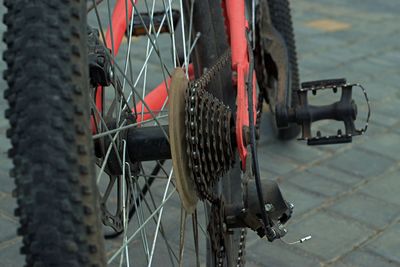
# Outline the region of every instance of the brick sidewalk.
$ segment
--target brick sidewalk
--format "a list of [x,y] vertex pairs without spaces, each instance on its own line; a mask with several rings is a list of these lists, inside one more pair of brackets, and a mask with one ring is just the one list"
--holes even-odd
[[[286,239],[292,241],[309,234],[314,237],[308,242],[301,245],[288,246],[279,242],[269,244],[254,237],[249,243],[247,251],[249,260],[257,266],[400,266],[400,196],[399,192],[400,184],[400,116],[400,90],[400,29],[397,25],[400,7],[396,1],[334,1],[330,0],[304,1],[292,1],[293,14],[299,58],[300,72],[302,81],[326,78],[347,77],[350,82],[359,82],[367,86],[373,111],[369,128],[366,136],[356,139],[353,144],[328,147],[311,148],[294,141],[287,144],[271,141],[262,144],[265,170],[269,174],[273,173],[280,182],[287,198],[295,203],[295,211],[294,216],[288,227],[289,233]],[[323,124],[322,130],[330,128]]]
[[[400,90],[400,30],[398,26],[400,7],[397,0],[374,1],[370,0],[343,1],[339,0],[297,0],[292,2],[301,76],[302,81],[326,78],[347,77],[349,81],[359,82],[367,87],[373,111],[367,136],[358,138],[351,144],[326,147],[308,147],[300,142],[281,143],[273,140],[268,123],[263,123],[262,130],[267,137],[261,141],[259,151],[263,177],[278,179],[286,198],[295,204],[295,211],[288,227],[289,231],[286,240],[291,241],[312,234],[311,241],[298,245],[289,246],[277,241],[271,244],[250,233],[247,246],[247,266],[400,266],[400,145]],[[13,214],[15,202],[11,197],[14,182],[7,176],[11,164],[6,155],[10,143],[4,136],[9,123],[0,119],[0,261],[2,266],[23,266],[23,259],[19,254],[20,238],[16,236],[17,221]],[[5,101],[0,99],[0,114],[6,108]],[[320,126],[323,131],[331,129],[330,125],[324,124]],[[4,81],[0,80],[1,95],[6,86]],[[0,60],[0,70],[6,66]],[[4,44],[0,42],[0,50],[4,50]],[[0,30],[5,31],[2,24]]]

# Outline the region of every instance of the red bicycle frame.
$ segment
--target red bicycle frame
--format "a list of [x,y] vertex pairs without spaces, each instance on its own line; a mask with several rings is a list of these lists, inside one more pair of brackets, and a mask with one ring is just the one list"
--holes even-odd
[[[236,102],[237,106],[236,119],[236,139],[239,155],[242,162],[242,169],[244,169],[247,155],[247,146],[244,140],[244,128],[249,126],[248,97],[246,87],[246,83],[249,71],[248,43],[246,37],[246,30],[248,27],[248,22],[245,16],[245,5],[244,0],[223,0],[222,5],[224,11],[226,26],[232,54],[232,71],[234,84],[237,88],[237,95]],[[126,19],[120,14],[128,14],[129,18],[132,14],[133,8],[131,1],[117,0],[113,11],[111,27],[113,35],[111,37],[111,31],[109,26],[106,35],[106,44],[108,48],[113,48],[113,54],[116,56],[127,28]],[[145,96],[144,100],[149,108],[156,111],[161,109],[165,102],[168,96],[166,87],[164,81]],[[143,108],[146,113],[142,116],[138,116],[137,120],[140,121],[150,119],[152,115],[146,112],[148,108],[144,108],[140,101],[135,108],[139,115]],[[103,88],[98,86],[96,94],[96,105],[99,110],[102,110],[102,106]],[[253,95],[254,102],[253,110],[256,115],[256,76],[253,72]],[[189,73],[193,73],[193,67],[189,65]]]

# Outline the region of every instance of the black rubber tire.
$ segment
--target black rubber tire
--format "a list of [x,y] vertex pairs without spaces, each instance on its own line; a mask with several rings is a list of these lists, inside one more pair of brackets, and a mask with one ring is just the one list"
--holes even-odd
[[[4,2],[9,11],[3,18],[8,29],[3,38],[8,47],[3,56],[8,68],[4,73],[4,77],[10,87],[3,93],[9,104],[6,114],[11,126],[7,134],[13,146],[9,153],[15,165],[9,175],[15,177],[17,204],[15,214],[19,217],[21,226],[17,233],[23,237],[23,247],[20,251],[26,255],[27,266],[106,266],[105,256],[97,188],[94,178],[93,146],[89,129],[89,115],[88,76],[86,44],[86,1],[57,1],[45,0],[39,1],[9,0]],[[202,16],[195,15],[199,31],[203,33],[196,50],[198,75],[206,67],[211,66],[215,61],[229,46],[226,38],[220,1],[195,1]],[[229,64],[217,79],[212,92],[235,111],[235,95],[231,82],[231,69]],[[233,194],[240,189],[240,168],[237,160],[235,168],[223,179],[223,194],[227,201],[236,201],[241,199],[240,194]],[[231,258],[227,261],[231,265],[235,262],[238,244],[238,234],[227,235]],[[206,13],[209,19],[204,19]]]
[[[225,24],[221,1],[211,0],[206,1],[195,1],[193,26],[196,32],[201,32],[201,36],[198,40],[198,43],[193,53],[193,61],[197,78],[203,73],[203,71],[213,65],[216,61],[226,50],[230,48],[225,30]],[[236,114],[236,90],[234,90],[232,83],[232,76],[231,65],[230,61],[210,84],[207,89],[210,92],[231,108],[232,114]],[[235,166],[221,179],[222,194],[226,203],[241,203],[242,199],[242,194],[237,192],[242,192],[241,183],[241,175],[240,162],[236,154]],[[240,229],[235,229],[232,234],[225,234],[227,261],[227,266],[236,266],[238,255],[240,233]],[[208,253],[207,258],[207,266],[219,266],[213,260],[215,257],[215,252]]]
[[88,74],[86,32],[86,1],[61,1],[45,0],[39,1],[7,0],[3,2],[8,10],[3,19],[8,29],[3,37],[8,49],[2,54],[8,69],[3,73],[9,88],[3,93],[9,104],[6,114],[11,126],[7,133],[12,145],[9,154],[13,161],[14,166],[10,173],[15,179],[16,188],[15,193],[18,205],[15,214],[19,219],[21,225],[17,233],[23,237],[23,245],[21,252],[26,255],[26,266],[106,266],[101,224],[99,217],[98,193],[94,177],[93,151],[89,127]]
[[[294,107],[298,102],[298,97],[296,91],[299,87],[299,75],[297,57],[295,40],[292,21],[289,0],[267,0],[271,19],[273,25],[278,31],[281,35],[285,41],[287,48],[289,58],[289,62],[291,81],[291,106]],[[300,132],[300,127],[296,124],[290,124],[288,128],[282,129],[277,129],[275,122],[275,117],[273,125],[275,130],[277,137],[282,140],[289,140],[295,138]]]

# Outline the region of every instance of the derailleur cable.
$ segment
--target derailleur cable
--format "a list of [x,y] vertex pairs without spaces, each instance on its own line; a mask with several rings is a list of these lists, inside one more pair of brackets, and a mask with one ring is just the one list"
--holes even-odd
[[256,145],[256,139],[254,122],[253,99],[253,83],[254,61],[254,57],[251,49],[251,44],[249,38],[250,32],[247,30],[246,38],[248,43],[249,69],[247,84],[248,94],[248,101],[249,123],[250,141],[249,143],[253,157],[253,163],[252,165],[254,173],[258,200],[260,206],[261,216],[262,221],[264,225],[266,237],[271,242],[277,238],[280,238],[280,236],[276,231],[272,229],[273,224],[266,211],[264,207],[264,200],[261,182],[260,175],[257,153],[255,145]]

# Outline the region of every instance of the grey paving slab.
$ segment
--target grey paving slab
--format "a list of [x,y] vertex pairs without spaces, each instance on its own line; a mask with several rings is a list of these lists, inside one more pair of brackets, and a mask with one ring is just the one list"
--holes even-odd
[[389,228],[384,232],[375,240],[371,241],[366,247],[372,250],[376,253],[394,262],[400,266],[400,255],[399,251],[400,243],[400,220],[395,225]]
[[281,243],[275,242],[271,244],[264,240],[258,240],[255,244],[248,247],[246,255],[250,260],[255,262],[262,266],[276,266],[283,267],[306,266],[319,266],[319,261],[315,257],[304,254],[288,249],[287,245]]
[[395,99],[390,103],[383,104],[379,106],[379,110],[378,112],[384,115],[387,115],[393,117],[398,117],[398,108],[396,105],[396,103],[398,103],[400,98]]
[[13,218],[16,220],[17,220],[14,216],[14,211],[17,206],[16,203],[16,199],[12,197],[11,196],[10,194],[6,194],[2,197],[0,197],[0,213],[2,213],[6,215],[8,217]]
[[[9,163],[9,161],[0,160],[0,177],[2,177],[0,190],[3,192],[11,194],[12,191],[15,187],[14,180],[10,177],[9,176],[9,167],[7,166]],[[2,167],[1,164],[4,163],[4,164]]]
[[334,180],[343,184],[350,186],[360,182],[362,179],[361,177],[348,174],[338,170],[328,167],[325,163],[321,163],[323,164],[313,166],[307,169],[305,173],[305,175],[308,173],[314,174],[318,175],[322,177],[322,179],[329,179]]
[[5,267],[19,267],[24,266],[24,257],[20,255],[20,249],[21,239],[19,238],[15,238],[13,239],[6,243],[8,244],[4,244],[3,248],[1,243],[0,246],[0,253],[1,265]]
[[304,142],[277,142],[268,146],[268,151],[272,151],[282,157],[289,158],[296,162],[303,163],[310,163],[314,161],[318,160],[323,156],[323,152],[316,148],[312,147],[306,146]]
[[[253,248],[249,247],[247,255],[249,259],[259,264],[259,266],[278,266],[282,267],[305,266],[319,266],[319,262],[315,258],[306,256],[299,254],[297,254],[289,250],[283,248],[279,245],[273,244],[264,249],[260,247],[262,246],[257,246]],[[263,257],[259,256],[264,254],[268,254]]]
[[[386,127],[391,127],[395,125],[399,122],[399,117],[391,115],[383,114],[382,113],[374,112],[371,116],[371,127],[369,128],[378,128],[383,126]],[[393,103],[386,103],[380,105],[392,105],[395,103],[391,102]]]
[[400,204],[399,183],[400,172],[398,169],[397,171],[383,176],[378,179],[372,181],[361,188],[360,191],[364,193],[368,194],[376,198],[384,200],[384,201],[398,205]]
[[350,220],[346,220],[340,217],[338,217],[326,212],[320,212],[303,220],[291,226],[291,231],[305,235],[311,235],[313,238],[309,241],[303,244],[299,249],[318,256],[325,260],[331,260],[343,254],[352,250],[352,247],[357,245],[366,240],[368,236],[373,235],[373,230],[354,223]]
[[9,217],[4,214],[0,213],[0,243],[4,242],[14,238],[16,235],[16,231],[18,226],[16,221],[13,219]]
[[[284,175],[292,171],[298,167],[298,165],[284,158],[275,156],[270,153],[258,153],[259,157],[260,171],[267,175],[270,179],[273,174],[281,175]],[[272,172],[272,174],[269,173]]]
[[400,161],[400,154],[399,149],[400,135],[393,133],[389,132],[387,133],[379,135],[369,139],[368,143],[365,147],[365,149],[369,151],[373,151],[383,155],[386,155],[396,160]]
[[303,172],[297,173],[292,175],[288,181],[291,183],[295,184],[299,187],[305,190],[314,192],[316,194],[320,194],[324,196],[328,196],[331,197],[339,194],[344,192],[348,188],[347,186],[337,182],[334,180],[327,179],[318,175],[312,173]]
[[327,266],[334,267],[350,267],[349,265],[344,263],[340,261],[336,261],[331,264]]
[[395,161],[388,158],[383,157],[377,154],[375,154],[365,151],[354,149],[352,150],[348,150],[340,154],[336,155],[326,163],[330,166],[344,171],[355,175],[366,177],[378,175],[387,171],[387,169],[395,164]]
[[[400,266],[395,262],[382,256],[378,255],[373,251],[365,248],[361,248],[353,251],[340,260],[339,263],[343,263],[352,266],[374,266],[387,267],[391,267]],[[332,266],[336,266],[334,263]]]
[[379,199],[374,198],[364,194],[359,193],[355,193],[344,197],[340,199],[332,206],[328,209],[344,215],[349,218],[356,220],[375,229],[383,229],[389,224],[393,222],[396,218],[400,216],[400,205],[395,205]]

